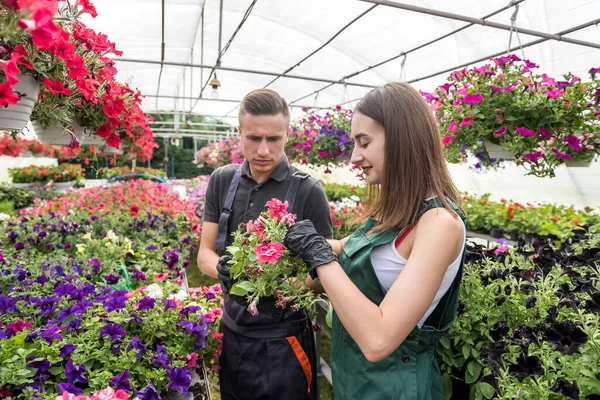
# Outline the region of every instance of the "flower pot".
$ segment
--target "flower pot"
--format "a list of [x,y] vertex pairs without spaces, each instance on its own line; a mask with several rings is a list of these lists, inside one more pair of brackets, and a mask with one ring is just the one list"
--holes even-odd
[[[34,130],[40,143],[47,145],[57,145],[66,146],[70,144],[72,139],[71,135],[66,131],[61,128],[57,127],[44,128],[39,124],[35,121],[33,121]],[[81,140],[80,135],[82,130],[78,130],[77,125],[73,124],[72,130],[75,135]]]
[[33,157],[33,153],[30,151],[23,151],[18,155],[21,157]]
[[505,150],[503,146],[495,144],[491,142],[486,140],[484,144],[487,151],[490,157],[491,158],[508,160],[515,159],[515,153],[510,151]]
[[60,191],[65,191],[68,189],[73,187],[76,183],[76,182],[74,179],[73,181],[61,182],[54,182],[53,185],[52,185],[55,190]]
[[100,152],[105,155],[119,155],[123,154],[123,151],[120,146],[118,149],[108,145],[104,145],[101,149]]
[[492,228],[490,232],[490,236],[491,236],[494,238],[502,238],[503,236],[503,229],[497,228]]
[[590,167],[593,161],[593,159],[589,159],[591,160],[565,160],[565,164],[567,167],[580,168]]
[[30,187],[31,183],[12,183],[12,186],[17,188],[26,189]]
[[17,75],[19,82],[11,86],[14,92],[19,92],[27,95],[20,99],[16,104],[5,107],[0,107],[0,130],[23,130],[30,118],[34,105],[38,98],[39,84],[31,75]]
[[511,241],[517,241],[519,237],[518,231],[515,229],[514,229],[509,232],[509,237]]

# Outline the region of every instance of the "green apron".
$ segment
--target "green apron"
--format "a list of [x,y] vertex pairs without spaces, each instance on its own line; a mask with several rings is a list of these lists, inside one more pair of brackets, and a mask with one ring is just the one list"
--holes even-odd
[[[401,345],[388,357],[378,362],[372,363],[367,360],[358,346],[346,330],[335,313],[333,317],[331,360],[334,395],[336,400],[356,399],[365,400],[382,400],[386,399],[417,400],[445,399],[440,370],[436,358],[436,345],[439,339],[450,326],[455,317],[458,304],[459,289],[463,271],[464,251],[456,278],[431,315],[425,322],[422,328],[415,327]],[[374,247],[391,243],[404,229],[387,230],[373,234],[366,234],[378,222],[370,217],[347,241],[339,258],[342,267],[352,281],[370,301],[378,305],[383,301],[386,293],[381,286],[371,263],[371,252]],[[430,209],[443,206],[439,198],[424,201],[418,213],[419,217]],[[458,207],[447,199],[460,216],[464,224],[465,216]]]

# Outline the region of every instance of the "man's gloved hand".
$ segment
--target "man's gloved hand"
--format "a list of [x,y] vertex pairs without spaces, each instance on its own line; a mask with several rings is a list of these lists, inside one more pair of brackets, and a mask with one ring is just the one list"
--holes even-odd
[[227,263],[233,258],[229,253],[227,253],[220,257],[217,264],[217,268],[218,278],[220,282],[222,289],[224,293],[228,294],[230,290],[234,283],[230,275],[230,271],[231,265]]
[[330,245],[323,236],[318,233],[314,227],[313,223],[309,220],[303,220],[296,223],[290,227],[284,240],[284,245],[301,257],[307,266],[309,274],[313,279],[317,278],[316,268],[321,265],[328,264],[329,262],[338,260]]

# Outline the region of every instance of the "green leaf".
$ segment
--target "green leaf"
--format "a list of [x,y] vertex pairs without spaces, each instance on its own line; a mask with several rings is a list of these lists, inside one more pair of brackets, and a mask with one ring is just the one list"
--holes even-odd
[[49,372],[52,374],[56,376],[59,376],[65,369],[64,367],[60,366],[56,366],[51,368],[50,367]]
[[479,389],[483,395],[486,399],[491,399],[495,393],[495,388],[494,390],[493,386],[488,383],[484,382],[479,382],[477,385]]
[[238,296],[245,296],[249,293],[254,292],[256,289],[253,283],[249,281],[244,281],[234,284],[230,291],[230,293],[231,293]]
[[445,400],[450,400],[452,396],[452,380],[449,374],[445,373],[442,377],[443,384],[445,395]]
[[227,249],[228,252],[233,256],[238,252],[240,251],[240,248],[236,246],[229,246]]
[[470,355],[470,345],[468,344],[464,344],[462,347],[462,352],[465,359],[469,359]]
[[467,372],[465,375],[465,382],[468,384],[475,383],[473,382],[477,381],[480,375],[482,367],[477,361],[471,361],[467,366]]

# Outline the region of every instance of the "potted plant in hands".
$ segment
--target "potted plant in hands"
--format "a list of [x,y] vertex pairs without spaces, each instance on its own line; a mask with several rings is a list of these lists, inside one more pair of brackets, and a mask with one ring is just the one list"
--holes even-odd
[[[583,83],[581,79],[571,74],[564,74],[564,81],[558,81],[544,74],[536,74],[531,71],[539,66],[528,60],[522,60],[513,54],[506,56],[492,59],[493,63],[469,70],[465,69],[453,72],[447,82],[436,89],[433,94],[422,93],[431,104],[440,124],[444,149],[450,162],[467,161],[470,153],[477,158],[476,168],[494,167],[504,159],[509,158],[528,169],[530,174],[541,177],[554,175],[554,169],[567,160],[576,159],[590,160],[600,151],[600,129],[598,129],[600,80],[595,77],[597,69],[589,70],[593,81]],[[505,153],[495,154],[494,149],[499,145]]]

